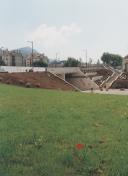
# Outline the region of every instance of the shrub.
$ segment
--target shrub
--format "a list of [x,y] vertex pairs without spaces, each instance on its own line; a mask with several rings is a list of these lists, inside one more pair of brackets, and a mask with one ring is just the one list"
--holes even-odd
[[30,84],[29,82],[25,84],[26,89],[27,88],[31,88],[31,82]]
[[23,80],[19,80],[19,82],[22,86],[24,83],[24,81]]
[[35,87],[40,88],[41,87],[40,83],[37,83],[35,86]]
[[4,80],[2,79],[4,78],[0,77],[0,82]]
[[11,84],[11,81],[9,80],[5,83],[10,84]]

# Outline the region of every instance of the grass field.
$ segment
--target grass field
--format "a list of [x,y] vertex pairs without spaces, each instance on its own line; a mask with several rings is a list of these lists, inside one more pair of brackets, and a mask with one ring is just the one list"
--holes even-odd
[[[0,85],[0,176],[128,176],[128,96],[100,95],[77,93],[79,92],[67,92],[33,89],[28,89],[12,86]],[[78,150],[75,146],[80,143],[84,145],[84,148]]]

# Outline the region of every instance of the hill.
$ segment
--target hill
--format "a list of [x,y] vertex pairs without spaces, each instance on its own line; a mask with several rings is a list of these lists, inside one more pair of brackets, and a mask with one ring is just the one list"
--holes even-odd
[[[30,47],[22,47],[24,48],[14,49],[20,51],[22,53],[23,57],[25,57],[29,56],[32,52],[32,48]],[[34,49],[33,52],[35,53],[39,53]]]

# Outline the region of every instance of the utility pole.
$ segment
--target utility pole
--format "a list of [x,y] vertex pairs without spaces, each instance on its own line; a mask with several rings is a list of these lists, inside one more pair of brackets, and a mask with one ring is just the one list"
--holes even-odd
[[58,60],[58,53],[56,53],[56,60]]
[[55,62],[55,68],[57,65],[58,59],[57,61],[58,57],[58,53],[56,53]]
[[88,58],[87,54],[87,50],[86,48],[85,52],[86,64],[86,68],[88,64]]
[[33,50],[34,42],[32,41],[27,41],[27,42],[31,43],[32,49],[31,58],[32,56],[31,67],[33,64],[33,57],[34,59],[33,54]]

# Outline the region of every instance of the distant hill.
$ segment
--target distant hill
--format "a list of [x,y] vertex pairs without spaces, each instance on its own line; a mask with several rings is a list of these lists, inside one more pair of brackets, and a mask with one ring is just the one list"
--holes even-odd
[[[14,49],[20,51],[22,53],[23,57],[25,57],[29,56],[32,52],[32,48],[30,47],[22,47],[24,48]],[[34,49],[33,52],[35,53],[39,53]]]

